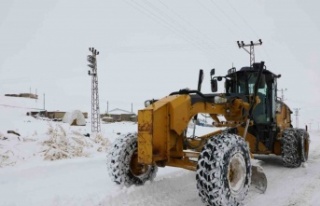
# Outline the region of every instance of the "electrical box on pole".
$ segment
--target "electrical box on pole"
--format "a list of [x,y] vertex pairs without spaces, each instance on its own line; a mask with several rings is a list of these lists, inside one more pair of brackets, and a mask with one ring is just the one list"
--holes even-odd
[[101,131],[100,128],[100,118],[99,101],[98,84],[97,65],[96,57],[99,55],[99,51],[93,48],[89,48],[89,51],[93,54],[87,55],[87,59],[89,63],[88,66],[92,69],[88,71],[88,76],[89,74],[92,78],[91,87],[91,132],[94,133],[98,133]]

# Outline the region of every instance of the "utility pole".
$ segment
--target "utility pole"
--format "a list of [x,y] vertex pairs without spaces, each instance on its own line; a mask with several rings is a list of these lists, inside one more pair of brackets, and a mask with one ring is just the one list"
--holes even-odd
[[89,50],[92,54],[87,56],[87,59],[90,64],[87,65],[91,68],[91,72],[89,69],[88,74],[88,75],[92,77],[91,88],[91,132],[94,133],[99,133],[100,131],[100,119],[99,102],[98,83],[97,67],[96,56],[99,55],[99,51],[98,51],[92,47],[93,48],[89,48]]
[[285,99],[284,96],[284,92],[287,91],[287,88],[283,89],[277,90],[281,92],[281,101],[283,101],[283,103]]
[[293,108],[295,112],[296,122],[296,128],[299,128],[299,114],[300,108]]
[[45,110],[45,93],[43,93],[43,110]]
[[313,123],[311,119],[309,125],[309,129],[311,132],[311,128],[313,127],[311,127]]
[[[250,65],[252,68],[254,61],[255,63],[255,57],[254,46],[262,45],[262,41],[260,38],[259,41],[255,43],[254,44],[252,40],[250,43],[251,44],[246,44],[242,41],[237,41],[238,46],[239,48],[243,48],[248,54],[249,52],[250,58]],[[250,47],[249,50],[244,47]]]

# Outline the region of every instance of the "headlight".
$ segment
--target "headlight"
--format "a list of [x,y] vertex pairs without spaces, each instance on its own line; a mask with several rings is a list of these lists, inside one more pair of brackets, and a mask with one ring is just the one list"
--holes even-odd
[[147,100],[144,102],[144,106],[147,107],[151,105],[151,100]]
[[154,99],[150,99],[152,100],[147,100],[144,102],[144,106],[147,107],[156,102],[157,101],[159,100]]

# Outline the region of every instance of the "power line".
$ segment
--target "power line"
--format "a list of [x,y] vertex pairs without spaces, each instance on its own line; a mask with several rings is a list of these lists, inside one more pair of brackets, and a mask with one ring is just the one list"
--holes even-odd
[[[222,53],[228,53],[225,49],[218,44],[192,24],[171,8],[161,0],[157,4],[152,1],[142,1],[140,2],[132,0],[124,2],[136,9],[140,12],[149,17],[153,20],[161,24],[174,33],[181,37],[185,40],[190,43],[196,48],[207,54],[207,50],[211,50],[213,53],[221,56],[222,54],[217,52],[217,47],[222,48]],[[207,8],[212,8],[205,5],[200,1],[198,0],[198,4],[204,9],[212,16],[220,22],[233,35],[237,34],[232,27],[227,26],[218,15]],[[237,25],[217,4],[210,0],[211,4],[216,5],[215,8],[219,9],[221,13],[225,15],[229,21],[235,25]],[[158,7],[160,3],[162,6]],[[252,51],[253,57],[254,59],[254,54]],[[247,34],[247,32],[244,33]]]
[[[199,0],[197,1],[201,7],[205,10],[213,17],[219,21],[217,22],[222,22],[222,20],[210,10]],[[228,29],[231,34],[232,34],[236,33],[231,29],[230,28],[230,27],[225,26],[226,28],[227,29]],[[226,24],[222,24],[224,25]]]
[[164,1],[159,0],[160,3],[168,10],[169,10],[185,23],[192,27],[195,31],[204,37],[209,41],[216,46],[220,46],[218,45],[209,38],[206,34],[202,32],[192,24],[188,21],[184,19],[181,15],[176,12],[163,2]]
[[172,44],[170,45],[160,45],[146,46],[137,48],[136,46],[132,46],[118,47],[114,49],[112,49],[112,52],[124,53],[128,53],[145,52],[155,52],[172,51],[192,51],[195,49],[189,46],[191,45]]
[[[238,24],[234,22],[232,18],[230,18],[230,16],[222,9],[221,8],[214,0],[210,0],[208,1],[212,3],[211,4],[221,12],[233,25],[234,26],[235,26],[240,30],[244,30],[244,34],[246,34],[247,38],[248,36],[249,38],[247,30],[242,29],[244,28],[238,25]],[[238,34],[234,32],[233,32],[234,35]]]
[[155,12],[151,11],[146,6],[142,5],[139,3],[132,0],[133,1],[125,1],[127,4],[133,7],[145,15],[146,15],[155,21],[161,24],[174,33],[175,33],[181,37],[203,52],[205,52],[204,48],[196,41],[191,37],[188,34],[188,32],[182,32],[178,29],[175,26],[175,25],[171,23],[173,22],[167,21],[161,15],[157,15]]
[[240,18],[247,26],[256,36],[256,38],[259,38],[259,36],[255,30],[249,25],[245,18],[241,15],[240,14],[237,10],[237,9],[232,6],[228,0],[226,0],[226,1],[229,5]]
[[[256,37],[256,38],[260,38],[259,37],[258,33],[254,30],[246,20],[237,10],[229,1],[230,0],[225,1],[229,4],[229,5],[240,18],[247,26]],[[265,48],[262,48],[263,52],[265,53],[269,60],[271,60],[270,56]]]
[[[159,15],[163,16],[170,22],[171,22],[179,27],[183,29],[183,31],[192,36],[195,40],[196,41],[210,50],[215,54],[221,55],[221,51],[227,55],[230,53],[227,51],[204,33],[202,32],[196,27],[172,9],[164,3],[161,0],[160,3],[168,10],[181,20],[180,22],[175,18],[173,18],[165,12],[159,8],[155,8],[162,13]],[[185,27],[188,25],[190,27]],[[182,20],[183,23],[181,25]],[[187,28],[191,27],[191,29]],[[151,4],[150,2],[147,3]],[[211,50],[214,49],[214,51]],[[216,50],[219,49],[219,51]]]
[[203,38],[201,38],[192,34],[193,32],[192,30],[188,30],[185,26],[179,23],[175,18],[171,18],[166,12],[164,12],[159,8],[155,6],[150,2],[146,1],[143,1],[144,4],[149,6],[149,8],[150,8],[157,12],[161,17],[169,22],[173,25],[175,25],[177,29],[179,29],[184,33],[189,34],[187,35],[193,38],[196,42],[207,47],[208,46],[207,42],[204,41]]

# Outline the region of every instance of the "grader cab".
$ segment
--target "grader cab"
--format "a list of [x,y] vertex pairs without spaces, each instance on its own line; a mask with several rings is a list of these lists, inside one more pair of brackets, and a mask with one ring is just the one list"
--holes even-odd
[[[228,70],[227,76],[215,76],[215,71],[211,70],[211,88],[213,93],[203,94],[201,90],[203,75],[202,69],[200,72],[197,90],[190,90],[186,89],[175,92],[161,99],[146,101],[146,107],[138,112],[138,132],[125,135],[116,140],[108,156],[108,170],[111,177],[116,183],[128,186],[133,184],[141,185],[148,180],[153,180],[159,167],[171,166],[196,171],[197,188],[202,201],[208,205],[236,205],[241,204],[248,192],[250,185],[256,188],[262,193],[266,190],[267,184],[266,177],[261,167],[250,163],[255,154],[273,154],[282,156],[284,167],[299,167],[301,163],[307,161],[309,145],[309,136],[306,130],[292,128],[290,114],[292,113],[285,103],[277,98],[277,80],[280,76],[273,73],[266,69],[264,62],[253,64],[253,67],[244,67],[238,71],[234,68]],[[212,132],[201,136],[187,135],[188,124],[197,119],[197,114],[206,114],[212,118]],[[225,93],[216,93],[218,81],[225,81]]]

